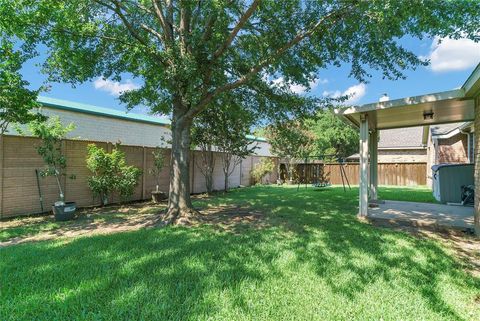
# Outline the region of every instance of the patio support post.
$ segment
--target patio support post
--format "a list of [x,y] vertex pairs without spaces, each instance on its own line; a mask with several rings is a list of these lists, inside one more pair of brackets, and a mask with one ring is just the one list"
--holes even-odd
[[370,152],[370,170],[369,177],[370,183],[369,181],[370,187],[369,185],[370,191],[370,200],[374,202],[378,200],[378,130],[373,130],[370,135],[369,140],[370,148],[369,146]]
[[361,217],[366,217],[368,210],[368,159],[369,139],[368,116],[362,113],[360,121],[360,175],[359,198],[359,211],[358,215]]

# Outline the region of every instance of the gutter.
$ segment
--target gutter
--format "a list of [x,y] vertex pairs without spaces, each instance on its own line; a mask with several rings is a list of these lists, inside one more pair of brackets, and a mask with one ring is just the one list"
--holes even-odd
[[465,91],[465,96],[468,97],[472,97],[472,98],[479,94],[480,94],[480,63],[479,63],[474,70],[470,75],[462,86],[461,88]]

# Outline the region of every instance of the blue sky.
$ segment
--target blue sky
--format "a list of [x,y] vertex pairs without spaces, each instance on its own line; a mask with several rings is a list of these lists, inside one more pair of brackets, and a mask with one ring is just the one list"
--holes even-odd
[[[414,71],[406,71],[406,80],[391,81],[382,79],[381,74],[373,72],[373,76],[367,84],[360,84],[354,79],[348,77],[349,70],[348,66],[320,70],[318,74],[319,78],[312,86],[310,94],[320,97],[325,96],[337,96],[345,94],[351,94],[350,103],[358,105],[377,101],[382,94],[386,93],[392,99],[448,90],[460,87],[480,61],[480,44],[464,39],[457,40],[445,39],[438,45],[438,39],[426,39],[421,41],[416,39],[408,39],[401,42],[417,55],[431,59],[431,65],[427,67],[421,67]],[[134,88],[139,85],[132,80],[125,79],[120,83],[109,80],[96,79],[95,81],[83,84],[73,88],[69,84],[50,83],[51,91],[41,94],[44,96],[75,101],[120,110],[125,110],[125,106],[120,103],[117,98],[120,91]],[[46,77],[40,73],[39,69],[36,65],[41,61],[42,56],[35,60],[26,63],[22,71],[25,79],[31,82],[32,88],[36,88],[44,82]],[[147,109],[140,106],[132,112],[141,113],[148,113]],[[299,86],[292,86],[292,90],[303,93],[306,89]]]

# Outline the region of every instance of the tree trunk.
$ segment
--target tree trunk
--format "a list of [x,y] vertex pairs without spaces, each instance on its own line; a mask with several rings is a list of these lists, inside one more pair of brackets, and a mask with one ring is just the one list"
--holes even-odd
[[228,180],[229,176],[228,173],[224,173],[224,192],[227,192],[228,190]]
[[214,158],[215,156],[212,150],[212,146],[210,144],[207,149],[205,156],[204,154],[205,160],[205,175],[207,194],[211,194],[213,191],[213,180],[214,162]]
[[213,190],[213,176],[211,172],[209,171],[205,177],[206,181],[206,186],[207,194],[212,194]]
[[228,190],[228,185],[229,173],[231,161],[231,157],[229,153],[225,151],[222,151],[223,168],[224,176],[224,192],[227,192]]
[[170,183],[168,209],[165,219],[168,223],[177,224],[182,224],[189,223],[191,219],[199,214],[192,206],[190,195],[190,171],[189,167],[190,161],[190,138],[191,121],[174,121],[172,123],[172,148],[170,176]]

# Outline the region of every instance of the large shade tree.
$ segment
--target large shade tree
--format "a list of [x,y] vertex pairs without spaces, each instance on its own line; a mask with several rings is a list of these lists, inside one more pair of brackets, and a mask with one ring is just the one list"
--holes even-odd
[[306,121],[297,119],[278,123],[277,123],[267,127],[265,131],[273,153],[281,159],[284,163],[288,182],[293,184],[293,177],[295,173],[295,161],[302,160],[312,155],[317,138],[313,132],[306,125]]
[[[140,89],[123,94],[120,99],[130,107],[140,104],[148,106],[155,112],[172,114],[172,145],[171,176],[168,219],[174,221],[194,213],[189,195],[189,163],[190,129],[197,115],[207,108],[215,108],[212,103],[224,95],[231,95],[247,110],[260,109],[265,117],[287,117],[305,106],[303,101],[289,89],[292,84],[307,86],[319,68],[346,63],[351,66],[351,76],[363,82],[369,75],[369,68],[380,70],[386,78],[396,79],[403,76],[402,70],[424,63],[398,42],[405,34],[420,38],[428,36],[478,37],[479,1],[389,0],[374,1],[342,0],[303,1],[299,0],[126,0],[15,0],[0,6],[0,16],[36,30],[35,36],[49,48],[44,70],[55,80],[79,83],[101,76],[118,80],[126,73],[142,82]],[[272,86],[272,77],[282,77],[284,83],[280,86]]]
[[[9,125],[14,124],[25,124],[37,120],[44,120],[44,117],[38,113],[37,109],[39,106],[36,100],[41,88],[36,90],[30,89],[30,83],[22,77],[21,70],[23,63],[35,55],[35,48],[27,43],[21,43],[22,38],[28,37],[28,33],[15,26],[7,16],[0,14],[0,135],[4,134],[7,130]],[[4,4],[0,1],[0,7]]]
[[308,121],[308,127],[315,135],[315,142],[312,152],[323,159],[331,161],[335,161],[343,159],[358,151],[359,145],[359,135],[358,130],[345,122],[335,115],[333,111],[328,109],[319,111],[314,119]]

